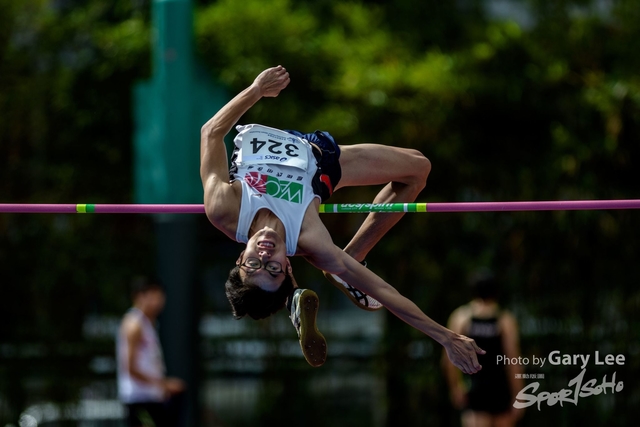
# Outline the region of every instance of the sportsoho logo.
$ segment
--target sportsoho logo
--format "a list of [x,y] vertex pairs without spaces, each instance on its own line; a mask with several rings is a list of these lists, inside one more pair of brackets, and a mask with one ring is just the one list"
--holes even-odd
[[302,204],[303,188],[303,184],[279,179],[274,177],[256,172],[250,172],[245,175],[244,179],[246,183],[260,193],[264,194],[293,203]]

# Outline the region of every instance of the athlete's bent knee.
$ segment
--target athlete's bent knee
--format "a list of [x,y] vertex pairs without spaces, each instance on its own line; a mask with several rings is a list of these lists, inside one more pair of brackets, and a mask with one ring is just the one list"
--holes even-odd
[[431,161],[426,157],[419,151],[414,149],[408,149],[409,153],[411,157],[411,166],[410,170],[412,171],[413,178],[412,180],[414,185],[419,185],[422,187],[426,186],[426,181],[431,170]]

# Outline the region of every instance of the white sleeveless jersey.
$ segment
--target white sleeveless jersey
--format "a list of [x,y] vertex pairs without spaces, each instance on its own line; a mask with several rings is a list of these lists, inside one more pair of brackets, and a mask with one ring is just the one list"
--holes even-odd
[[233,141],[239,150],[236,162],[237,170],[232,177],[242,183],[242,196],[236,238],[237,242],[246,243],[249,238],[248,233],[256,213],[261,209],[267,209],[276,215],[284,225],[286,232],[287,257],[295,255],[302,222],[309,204],[318,196],[313,193],[312,180],[317,170],[316,161],[309,142],[281,130],[255,124],[235,127],[240,132]]
[[[120,401],[126,404],[145,402],[164,402],[164,392],[160,386],[140,381],[130,376],[128,365],[129,348],[126,339],[119,330],[117,340],[118,393]],[[130,316],[136,317],[141,325],[141,337],[135,362],[137,369],[147,376],[153,378],[161,379],[165,377],[165,367],[161,348],[157,332],[148,318],[138,308],[132,308],[125,314],[125,319]]]

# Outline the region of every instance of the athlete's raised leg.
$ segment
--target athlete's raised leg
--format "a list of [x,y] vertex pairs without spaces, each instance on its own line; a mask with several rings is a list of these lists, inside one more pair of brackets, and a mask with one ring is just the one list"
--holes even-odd
[[[426,185],[426,181],[431,169],[431,163],[423,154],[416,150],[375,144],[360,144],[356,145],[341,146],[340,164],[342,169],[342,177],[336,190],[343,187],[387,184],[374,198],[373,203],[393,203],[414,202],[418,195]],[[368,253],[380,240],[402,217],[404,213],[370,213],[354,236],[343,250],[359,261],[363,261]]]

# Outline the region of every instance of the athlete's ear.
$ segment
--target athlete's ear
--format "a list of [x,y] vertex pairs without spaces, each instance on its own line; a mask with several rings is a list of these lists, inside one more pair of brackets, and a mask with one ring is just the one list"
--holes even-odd
[[236,265],[240,265],[241,263],[241,261],[245,252],[245,250],[243,250],[240,254],[236,262]]
[[293,289],[298,289],[298,285],[296,280],[292,273],[292,267],[289,261],[289,258],[287,258],[287,266],[286,268],[288,276],[290,277],[293,285]]

